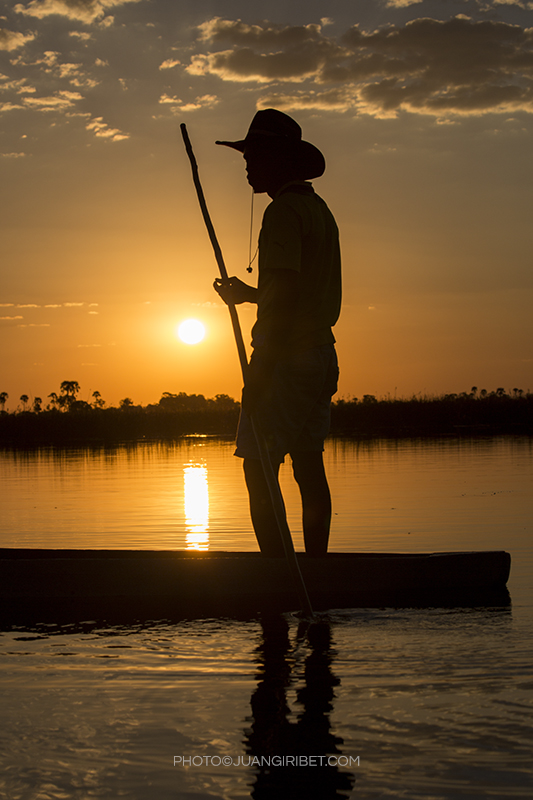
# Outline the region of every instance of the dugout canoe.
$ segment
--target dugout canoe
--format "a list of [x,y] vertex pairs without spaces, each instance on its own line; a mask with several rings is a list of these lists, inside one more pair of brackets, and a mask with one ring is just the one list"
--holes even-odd
[[[255,552],[141,551],[102,550],[0,549],[0,608],[4,621],[22,612],[45,616],[61,611],[61,615],[87,619],[89,615],[107,619],[123,616],[142,618],[160,617],[181,619],[190,617],[252,614],[267,609],[281,611],[298,609],[298,600],[284,559],[268,559]],[[510,602],[506,586],[510,571],[510,555],[503,551],[484,551],[422,554],[388,553],[330,553],[324,558],[314,559],[298,553],[300,566],[314,610],[337,608],[506,605]]]

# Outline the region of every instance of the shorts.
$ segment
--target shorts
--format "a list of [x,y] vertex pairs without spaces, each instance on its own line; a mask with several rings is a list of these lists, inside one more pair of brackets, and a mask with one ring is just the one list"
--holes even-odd
[[[281,463],[287,453],[307,451],[323,451],[324,441],[329,432],[331,399],[337,390],[339,372],[336,352],[333,343],[293,353],[278,362],[275,366],[270,389],[259,402],[253,414],[255,424],[264,437],[274,463]],[[241,411],[237,436],[236,456],[248,459],[259,459],[259,453],[249,417],[245,411]]]

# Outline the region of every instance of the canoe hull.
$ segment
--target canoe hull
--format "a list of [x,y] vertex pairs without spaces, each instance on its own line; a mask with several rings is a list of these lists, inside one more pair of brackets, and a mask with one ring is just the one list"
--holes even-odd
[[[265,559],[258,553],[155,551],[4,550],[0,551],[0,597],[3,617],[12,617],[19,612],[49,614],[59,609],[74,616],[90,614],[108,619],[126,613],[138,617],[162,616],[168,618],[253,614],[268,609],[277,611],[298,609],[298,603],[284,559]],[[510,569],[510,555],[503,551],[414,554],[330,553],[325,558],[313,559],[299,553],[299,563],[314,609],[371,607],[505,605],[510,603],[506,585]]]

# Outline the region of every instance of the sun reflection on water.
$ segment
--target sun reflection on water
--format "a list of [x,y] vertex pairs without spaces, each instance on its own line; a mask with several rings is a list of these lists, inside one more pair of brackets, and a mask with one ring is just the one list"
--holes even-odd
[[186,536],[186,550],[209,550],[209,500],[207,467],[196,464],[189,464],[184,466],[184,505]]

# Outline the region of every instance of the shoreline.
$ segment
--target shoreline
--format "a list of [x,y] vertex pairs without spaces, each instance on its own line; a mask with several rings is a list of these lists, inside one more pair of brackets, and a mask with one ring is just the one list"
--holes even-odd
[[[54,445],[65,446],[83,444],[115,444],[125,442],[176,440],[191,435],[233,437],[237,429],[241,404],[225,394],[206,399],[203,395],[172,394],[165,391],[158,403],[141,406],[126,398],[118,407],[108,406],[98,397],[93,405],[75,398],[75,394],[66,394],[53,398],[45,410],[38,405],[31,410],[25,408],[12,412],[0,411],[0,447],[20,447]],[[380,438],[426,438],[474,436],[533,435],[533,393],[519,389],[488,391],[474,387],[471,391],[437,396],[414,396],[410,398],[377,398],[373,395],[332,400],[330,436],[361,439]]]

